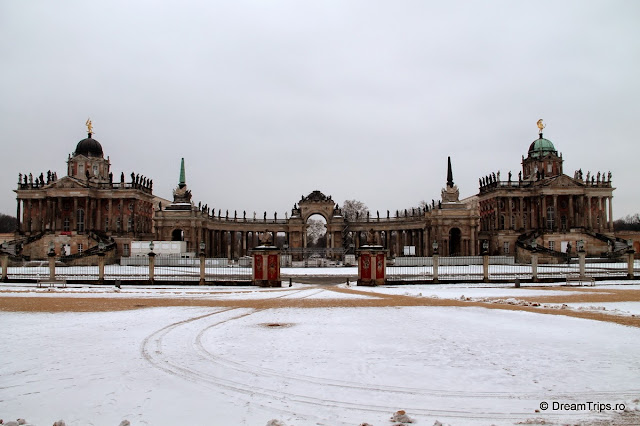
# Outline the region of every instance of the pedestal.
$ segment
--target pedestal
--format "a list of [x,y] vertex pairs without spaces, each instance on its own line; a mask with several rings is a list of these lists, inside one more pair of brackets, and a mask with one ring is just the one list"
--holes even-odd
[[282,285],[280,274],[280,250],[274,246],[259,246],[253,249],[253,284],[263,287],[281,287]]
[[358,256],[358,275],[357,286],[373,286],[385,284],[386,274],[386,251],[383,246],[373,245],[365,245],[356,251]]

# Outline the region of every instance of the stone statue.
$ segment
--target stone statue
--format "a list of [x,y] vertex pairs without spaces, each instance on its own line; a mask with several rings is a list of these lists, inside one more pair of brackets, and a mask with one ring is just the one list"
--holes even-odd
[[508,182],[510,183],[512,179],[512,174],[510,170],[508,173]]
[[132,171],[131,176],[131,182],[132,184],[135,183],[135,175]]
[[33,185],[33,177],[32,173],[29,173],[29,184],[32,185]]
[[608,180],[609,184],[611,182],[612,174],[609,170],[608,175]]
[[586,179],[587,183],[589,183],[591,179],[590,178],[590,171],[588,171],[586,175]]
[[378,209],[376,212],[377,216],[378,221],[380,218]]
[[267,215],[265,210],[263,217],[263,219],[266,223],[266,217]]
[[597,178],[596,182],[599,183],[600,183],[600,180],[601,174],[599,171],[597,174]]
[[229,212],[230,211],[226,210],[225,220],[226,218],[228,221],[229,216]]
[[109,176],[109,182],[112,183],[113,183],[113,174],[111,171],[108,176]]
[[23,183],[22,182],[22,173],[19,173],[18,185],[19,184]]
[[387,219],[391,218],[390,217],[390,213],[388,209],[387,211]]
[[519,182],[523,181],[522,180],[522,173],[520,170],[519,175]]
[[256,213],[254,210],[253,215],[253,219],[255,222],[256,218]]
[[120,182],[123,183],[124,183],[124,174],[125,173],[121,172]]
[[237,218],[237,210],[234,210],[234,220],[238,219]]
[[243,211],[243,220],[247,221],[246,220],[246,211],[247,210]]

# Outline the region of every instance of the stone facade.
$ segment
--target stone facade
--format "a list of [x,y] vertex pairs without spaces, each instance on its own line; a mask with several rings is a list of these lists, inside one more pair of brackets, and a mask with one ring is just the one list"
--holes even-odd
[[75,151],[67,160],[67,176],[58,179],[57,174],[49,171],[46,176],[42,173],[34,178],[33,174],[20,175],[16,191],[18,227],[16,233],[17,251],[32,258],[45,258],[52,242],[57,256],[76,255],[91,249],[95,250],[99,241],[103,241],[110,252],[114,247],[118,254],[126,256],[131,240],[152,238],[154,203],[151,180],[132,173],[126,183],[124,173],[114,182],[109,158],[104,158],[101,145],[89,133],[87,138],[78,142]]

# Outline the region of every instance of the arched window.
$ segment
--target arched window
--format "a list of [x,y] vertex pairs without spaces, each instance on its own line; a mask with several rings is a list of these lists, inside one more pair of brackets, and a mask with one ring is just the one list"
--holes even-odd
[[548,208],[547,206],[547,227],[550,231],[554,228],[555,224],[555,214],[553,206],[549,206]]
[[84,232],[85,228],[85,213],[83,209],[78,209],[77,212],[77,232]]

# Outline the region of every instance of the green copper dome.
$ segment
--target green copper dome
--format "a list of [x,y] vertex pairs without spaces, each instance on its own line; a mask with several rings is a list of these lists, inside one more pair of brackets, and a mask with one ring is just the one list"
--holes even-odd
[[528,154],[531,157],[541,157],[546,155],[550,153],[557,155],[557,152],[552,142],[542,137],[542,134],[540,134],[540,138],[534,141],[530,146]]

